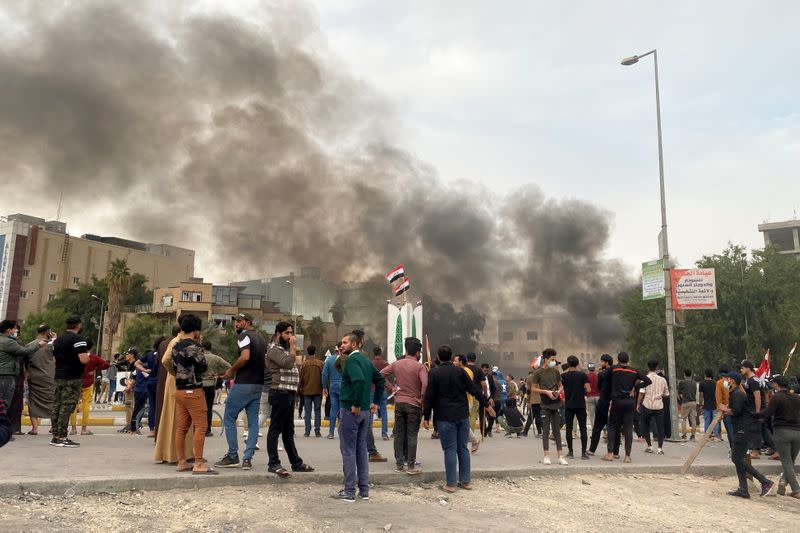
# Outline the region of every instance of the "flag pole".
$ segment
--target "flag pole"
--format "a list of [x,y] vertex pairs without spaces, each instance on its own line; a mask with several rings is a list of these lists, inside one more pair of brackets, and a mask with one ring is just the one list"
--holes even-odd
[[798,342],[795,342],[793,346],[788,355],[788,357],[784,370],[782,374],[783,375],[785,376],[788,371],[793,355],[797,347]]

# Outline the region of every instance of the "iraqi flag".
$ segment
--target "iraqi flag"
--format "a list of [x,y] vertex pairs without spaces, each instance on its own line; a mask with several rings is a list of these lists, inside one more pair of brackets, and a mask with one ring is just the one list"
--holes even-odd
[[541,363],[542,358],[540,354],[539,356],[535,357],[531,363],[530,366],[534,369],[538,369]]
[[387,282],[391,284],[397,280],[404,277],[404,265],[401,264],[396,267],[386,275]]
[[406,277],[407,278],[403,278],[403,280],[395,289],[395,296],[399,296],[410,289],[410,280]]
[[762,386],[766,386],[767,380],[771,377],[770,354],[769,348],[768,349],[760,365],[755,373],[761,385]]

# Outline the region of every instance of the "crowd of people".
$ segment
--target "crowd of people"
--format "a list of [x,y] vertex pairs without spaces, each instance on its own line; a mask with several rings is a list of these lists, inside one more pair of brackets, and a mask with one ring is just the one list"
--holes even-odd
[[[190,314],[181,315],[169,338],[158,338],[151,349],[140,355],[135,347],[109,361],[91,353],[92,343],[81,336],[81,318],[72,316],[59,336],[46,325],[39,326],[36,339],[25,345],[18,342],[18,323],[8,320],[0,322],[0,445],[21,434],[21,414],[25,389],[32,436],[38,434],[42,418],[51,418],[51,446],[79,447],[69,436],[77,434],[77,412],[82,411],[80,435],[89,435],[90,404],[120,401],[127,406],[125,431],[137,435],[139,414],[146,408],[149,434],[155,441],[154,460],[196,475],[215,475],[220,468],[251,469],[262,427],[269,421],[266,438],[267,470],[281,477],[315,470],[303,460],[295,442],[295,408],[304,420],[304,437],[322,437],[322,418],[329,419],[327,439],[338,438],[344,477],[343,489],[333,497],[346,502],[369,499],[369,463],[389,461],[376,450],[372,421],[379,416],[382,440],[393,440],[395,471],[413,476],[421,473],[417,452],[420,427],[432,430],[432,438],[439,439],[444,455],[445,479],[441,487],[446,492],[472,489],[470,455],[478,451],[482,441],[503,430],[508,438],[527,437],[532,428],[542,442],[542,465],[552,465],[550,446],[554,444],[557,464],[568,465],[570,459],[590,460],[605,439],[604,461],[620,460],[631,463],[634,435],[646,444],[643,452],[663,455],[663,441],[670,436],[669,396],[677,393],[682,440],[695,440],[701,416],[711,439],[719,441],[724,426],[740,485],[728,494],[748,498],[748,476],[761,482],[761,496],[790,487],[789,496],[800,498],[794,463],[800,450],[800,397],[783,375],[767,381],[756,376],[752,361],[743,360],[738,371],[706,369],[698,383],[689,369],[672,392],[657,361],[649,361],[647,375],[630,366],[628,353],[601,356],[598,368],[571,355],[562,364],[555,349],[547,349],[533,364],[527,379],[518,380],[485,363],[479,366],[475,353],[456,354],[445,344],[423,363],[420,339],[405,338],[405,356],[391,363],[384,361],[380,347],[374,348],[371,360],[363,352],[364,332],[356,330],[345,335],[326,359],[319,357],[315,346],[307,346],[302,364],[297,365],[298,349],[292,323],[279,322],[269,340],[253,326],[253,317],[242,312],[232,318],[237,334],[238,356],[232,364],[213,353],[211,344],[202,338],[200,317]],[[213,464],[204,457],[205,438],[210,434],[212,409],[224,384],[227,391],[223,420],[228,451]],[[762,475],[751,463],[763,455],[781,462],[784,470],[778,485]],[[242,413],[247,423],[241,455],[237,425]],[[394,428],[390,435],[387,402],[394,401]],[[117,373],[129,373],[117,391]],[[289,468],[284,467],[279,452],[286,453]],[[573,446],[578,437],[581,454]]]

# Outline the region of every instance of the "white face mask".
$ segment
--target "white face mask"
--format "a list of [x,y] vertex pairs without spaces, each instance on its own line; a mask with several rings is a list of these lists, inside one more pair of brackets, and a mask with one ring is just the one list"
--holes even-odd
[[15,332],[10,335],[11,340],[12,339],[17,339],[18,337],[18,332]]
[[723,387],[726,389],[730,389],[730,382],[726,381],[723,382]]
[[550,361],[549,360],[548,365],[550,368],[554,368],[556,365],[557,364],[556,361]]

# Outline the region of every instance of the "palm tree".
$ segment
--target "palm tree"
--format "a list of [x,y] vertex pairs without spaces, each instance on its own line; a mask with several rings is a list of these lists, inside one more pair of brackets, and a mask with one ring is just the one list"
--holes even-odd
[[321,317],[316,316],[305,326],[310,339],[310,343],[314,345],[320,350],[322,346],[324,333],[326,332],[326,327]]
[[333,321],[336,327],[337,338],[340,336],[340,327],[344,320],[345,315],[346,315],[344,303],[340,300],[337,300],[330,309],[329,312],[331,313]]
[[131,280],[131,276],[129,268],[125,259],[116,259],[112,263],[105,280],[108,287],[108,305],[106,313],[106,318],[104,322],[103,342],[105,349],[105,353],[110,355],[114,334],[117,330],[121,318],[123,303],[130,287]]

